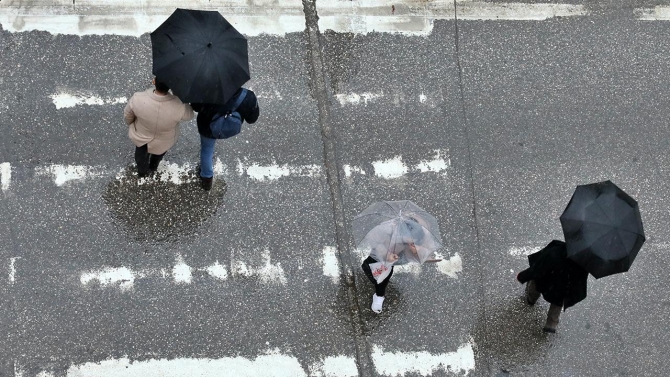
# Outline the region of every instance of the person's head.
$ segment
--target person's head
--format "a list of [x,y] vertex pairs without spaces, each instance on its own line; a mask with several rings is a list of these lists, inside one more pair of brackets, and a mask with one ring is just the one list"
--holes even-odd
[[153,84],[155,85],[156,91],[162,94],[166,94],[168,93],[170,89],[168,85],[157,77],[153,79]]
[[424,231],[422,227],[415,219],[411,218],[403,222],[407,228],[409,232],[406,236],[407,240],[420,245],[423,240],[424,236]]

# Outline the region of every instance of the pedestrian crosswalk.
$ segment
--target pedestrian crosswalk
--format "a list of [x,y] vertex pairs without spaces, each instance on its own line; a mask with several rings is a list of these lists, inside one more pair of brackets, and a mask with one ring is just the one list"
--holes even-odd
[[[410,165],[403,161],[403,155],[396,155],[387,159],[371,161],[372,171],[361,166],[347,164],[343,166],[344,178],[350,178],[357,175],[391,180],[400,178],[411,173],[434,173],[447,178],[452,165],[444,150],[428,151],[426,158],[414,165]],[[317,164],[299,165],[274,163],[266,164],[255,162],[246,157],[237,157],[234,162],[225,162],[217,157],[214,167],[215,175],[223,177],[242,177],[258,182],[269,182],[278,180],[285,177],[296,177],[317,178],[323,176],[323,168]],[[56,164],[46,164],[35,167],[33,171],[36,177],[51,179],[56,186],[61,186],[91,179],[114,178],[122,182],[130,182],[129,178],[135,175],[128,167],[119,167],[113,168],[108,166]],[[151,177],[132,180],[134,184],[143,185],[157,181],[176,184],[182,184],[196,179],[195,171],[196,163],[176,163],[165,159],[160,164],[156,174]],[[12,165],[7,162],[0,164],[0,177],[3,192],[10,189],[12,180]],[[14,168],[21,168],[15,165]]]
[[[174,358],[170,359],[152,358],[140,360],[132,360],[126,357],[108,359],[97,362],[92,362],[70,365],[66,372],[67,377],[103,376],[108,377],[140,376],[147,377],[181,377],[185,376],[218,377],[225,371],[226,375],[240,377],[250,376],[279,377],[358,377],[359,373],[354,357],[341,354],[323,357],[318,361],[311,363],[305,368],[296,357],[277,348],[269,348],[266,352],[254,357],[194,358]],[[455,350],[437,354],[423,351],[413,352],[391,351],[377,345],[372,346],[372,357],[376,371],[381,376],[416,375],[429,376],[439,372],[447,372],[467,375],[475,370],[474,340],[470,340]],[[42,370],[36,377],[57,377],[48,370]],[[15,366],[15,377],[23,377],[22,367],[18,362]]]
[[[436,20],[447,20],[540,21],[560,17],[590,16],[591,12],[586,5],[565,3],[492,2],[468,0],[427,2],[415,0],[353,1],[328,0],[316,2],[320,31],[332,30],[336,32],[366,34],[373,32],[401,33],[407,35],[427,35],[431,33]],[[180,3],[167,1],[148,9],[139,2],[124,1],[107,3],[103,6],[79,6],[74,3],[53,4],[50,0],[33,1],[29,7],[1,3],[0,23],[4,29],[13,32],[41,30],[56,34],[93,35],[115,34],[139,37],[156,29]],[[217,10],[226,15],[231,15],[230,22],[242,33],[249,36],[265,34],[284,36],[289,33],[302,32],[305,28],[305,19],[303,5],[300,1],[285,1],[255,0],[252,5],[233,0],[196,1],[189,5],[194,9]],[[670,20],[670,7],[659,5],[655,7],[640,7],[633,10],[634,17],[640,20]]]

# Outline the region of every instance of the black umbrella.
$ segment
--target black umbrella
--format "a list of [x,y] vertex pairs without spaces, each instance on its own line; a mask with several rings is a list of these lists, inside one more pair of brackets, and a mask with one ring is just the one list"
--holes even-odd
[[628,271],[645,240],[645,236],[637,202],[610,181],[578,186],[560,219],[564,233],[568,257],[577,263],[597,278],[621,272]]
[[250,79],[248,60],[248,47],[246,38],[241,34],[217,11],[206,11],[177,9],[168,19],[151,34],[153,61],[153,74],[168,85],[174,94],[187,103],[200,103],[225,104],[242,85]]

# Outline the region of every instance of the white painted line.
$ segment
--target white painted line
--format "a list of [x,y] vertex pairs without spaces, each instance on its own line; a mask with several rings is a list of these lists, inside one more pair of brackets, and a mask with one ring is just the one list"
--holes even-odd
[[353,105],[366,104],[370,101],[383,97],[383,93],[374,93],[367,92],[358,94],[357,93],[341,94],[335,94],[336,99],[339,101],[341,106],[349,105]]
[[321,363],[317,362],[309,367],[309,376],[314,377],[356,377],[360,375],[354,358],[342,355],[336,356],[328,356]]
[[401,177],[407,173],[408,169],[406,165],[402,162],[402,156],[397,156],[388,160],[376,161],[372,163],[376,176],[387,179],[392,179]]
[[[309,371],[305,371],[296,357],[281,353],[279,349],[274,349],[254,358],[236,357],[230,357],[215,359],[201,358],[152,359],[140,361],[135,361],[125,358],[104,360],[98,363],[90,362],[77,365],[71,365],[66,372],[66,377],[90,377],[94,376],[115,377],[216,377],[220,376],[253,377],[355,377],[359,375],[354,358],[342,355],[326,357],[322,360],[314,363],[308,367]],[[15,376],[21,376],[23,371],[20,365],[14,362]],[[47,371],[42,371],[36,377],[53,377],[54,375]]]
[[336,247],[326,246],[323,250],[323,255],[322,259],[323,267],[323,274],[331,278],[336,285],[339,281],[340,274],[339,265],[339,261],[337,257],[337,251]]
[[14,258],[10,258],[9,275],[9,280],[10,284],[14,284],[15,280],[16,273],[16,269],[15,264],[17,259],[21,259],[21,257],[12,257]]
[[490,3],[478,1],[476,2],[463,1],[457,5],[457,18],[460,20],[510,20],[533,21],[540,21],[558,17],[564,17],[585,16],[589,14],[587,10],[583,5],[563,4],[549,4],[505,3]]
[[11,166],[9,162],[3,162],[5,163],[0,163],[0,186],[3,191],[8,190],[11,182]]
[[409,373],[416,374],[423,376],[429,376],[436,372],[440,371],[467,375],[475,370],[474,342],[471,338],[470,342],[463,345],[453,352],[448,352],[440,354],[432,354],[424,351],[416,352],[387,352],[377,345],[373,345],[372,359],[376,369],[379,374],[385,376],[402,376]]
[[[451,167],[450,159],[442,157],[443,152],[439,150],[434,150],[436,157],[430,160],[425,160],[413,167],[408,167],[403,161],[403,156],[398,156],[385,160],[376,161],[372,162],[376,176],[387,179],[393,179],[400,178],[412,170],[417,170],[422,173],[431,172],[443,174],[446,174]],[[354,171],[351,167],[349,171]]]
[[183,283],[190,284],[192,280],[192,268],[185,263],[182,256],[178,255],[176,259],[176,263],[172,271],[172,275],[176,283]]
[[[183,0],[163,0],[159,3],[149,5],[144,1],[107,0],[103,2],[92,2],[83,6],[69,1],[57,4],[52,1],[33,0],[30,5],[0,2],[0,23],[6,31],[14,32],[36,30],[46,31],[53,34],[90,35],[102,35],[111,34],[138,37],[145,33],[150,33],[163,23],[176,8],[185,6]],[[247,0],[189,0],[188,9],[216,10],[225,15],[227,20],[240,32],[249,36],[267,34],[283,36],[287,33],[300,32],[305,29],[305,17],[301,1],[289,0],[254,0],[251,6]]]
[[508,252],[510,256],[519,257],[527,256],[538,251],[543,248],[541,247],[543,246],[525,246],[521,247],[517,246],[513,246],[512,248],[511,246]]
[[459,254],[455,253],[451,258],[447,260],[439,253],[435,253],[436,259],[444,259],[441,261],[436,263],[439,272],[448,276],[455,279],[458,279],[458,273],[462,272],[463,268],[462,260]]
[[[138,37],[143,34],[152,32],[170,15],[175,8],[184,6],[183,1],[167,0],[147,6],[145,1],[130,1],[110,0],[90,4],[86,6],[77,6],[66,0],[59,4],[45,0],[34,0],[29,4],[0,2],[0,23],[4,30],[11,32],[42,30],[53,34],[94,35],[112,34]],[[431,34],[435,20],[454,20],[454,2],[442,0],[427,1],[405,0],[319,0],[317,4],[320,31],[331,30],[338,32],[365,34],[372,32],[384,32],[423,36]],[[251,6],[247,0],[189,0],[189,9],[217,10],[223,14],[239,32],[249,36],[264,34],[283,36],[288,33],[301,32],[306,28],[302,2],[295,0],[254,0]],[[493,3],[465,0],[457,3],[457,18],[464,20],[544,20],[555,17],[583,16],[589,14],[582,5],[560,4]]]
[[87,179],[85,178],[97,177],[105,175],[104,168],[99,167],[76,165],[64,165],[52,164],[54,165],[41,166],[35,167],[35,174],[39,176],[52,176],[55,184],[61,186],[69,181]]
[[207,273],[211,276],[220,280],[226,280],[228,277],[228,273],[225,267],[226,266],[221,265],[218,260],[214,264],[206,268]]
[[71,108],[80,105],[94,105],[117,104],[127,103],[127,97],[110,98],[104,99],[100,97],[92,95],[87,96],[83,95],[79,95],[62,92],[50,96],[52,99],[56,109]]
[[428,1],[364,0],[343,1],[335,0],[321,0],[316,3],[319,16],[319,26],[321,31],[327,30],[365,34],[373,32],[384,32],[418,36],[426,36],[432,33],[435,20],[453,20],[455,13],[459,20],[509,20],[536,21],[559,17],[585,16],[589,13],[583,5],[561,4],[496,3],[462,0],[457,2],[455,11],[453,1],[443,0]]
[[[86,285],[94,281],[98,281],[102,287],[110,286],[117,287],[125,291],[133,287],[136,280],[149,278],[162,278],[178,284],[191,284],[194,278],[193,271],[204,271],[211,277],[220,281],[227,281],[229,273],[226,267],[217,261],[211,265],[201,268],[194,268],[185,263],[182,255],[176,255],[174,266],[170,269],[148,269],[140,271],[134,271],[127,267],[104,267],[100,269],[81,273],[80,278],[81,285]],[[263,250],[261,254],[261,263],[256,267],[249,267],[247,263],[242,261],[233,261],[231,271],[233,276],[249,277],[254,276],[258,277],[261,283],[268,285],[287,285],[287,279],[280,262],[272,264],[269,250]],[[10,260],[10,269],[14,262]]]
[[435,150],[436,155],[437,155],[435,159],[423,161],[416,166],[416,170],[417,169],[422,172],[430,172],[441,173],[447,171],[447,169],[451,167],[450,159],[447,158],[446,160],[439,155],[441,154],[440,150]]
[[253,163],[247,166],[239,159],[237,169],[239,175],[247,174],[251,178],[258,181],[272,181],[283,177],[294,176],[298,176],[315,177],[320,175],[322,170],[321,166],[317,165],[305,165],[301,166],[281,165],[276,164],[268,165],[262,165],[255,163]]
[[645,21],[670,21],[670,7],[660,5],[653,8],[643,8],[635,9],[634,13],[637,19]]
[[345,164],[343,167],[345,175],[348,179],[353,173],[357,173],[363,175],[367,174],[366,173],[362,168]]
[[101,286],[117,285],[123,292],[132,288],[137,274],[125,267],[109,267],[100,270],[82,273],[80,279],[81,284],[86,285],[94,280],[98,281]]
[[257,273],[260,277],[261,282],[267,283],[275,285],[286,285],[287,281],[285,274],[280,262],[272,265],[270,258],[270,251],[266,250],[262,255],[263,259],[265,259],[265,264],[261,268],[257,270]]
[[94,376],[117,377],[185,377],[189,376],[206,377],[218,377],[223,375],[245,377],[308,377],[296,357],[283,354],[276,350],[270,350],[265,355],[261,355],[255,358],[231,357],[217,359],[199,358],[152,359],[141,361],[132,361],[127,358],[105,360],[98,363],[91,362],[79,365],[71,365],[66,373],[66,377],[90,377]]

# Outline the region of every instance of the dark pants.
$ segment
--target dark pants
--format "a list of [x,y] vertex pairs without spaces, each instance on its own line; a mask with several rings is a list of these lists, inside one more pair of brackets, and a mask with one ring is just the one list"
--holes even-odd
[[137,166],[139,176],[146,176],[150,170],[153,171],[157,170],[159,164],[165,154],[165,153],[158,155],[148,153],[148,147],[146,144],[140,147],[136,147],[135,154],[135,159]]
[[382,297],[385,295],[385,291],[388,284],[393,273],[393,266],[389,274],[381,283],[377,283],[377,282],[373,276],[370,265],[372,263],[378,262],[371,257],[369,257],[363,261],[362,268],[365,274],[368,278],[375,286],[375,292],[378,297]]

